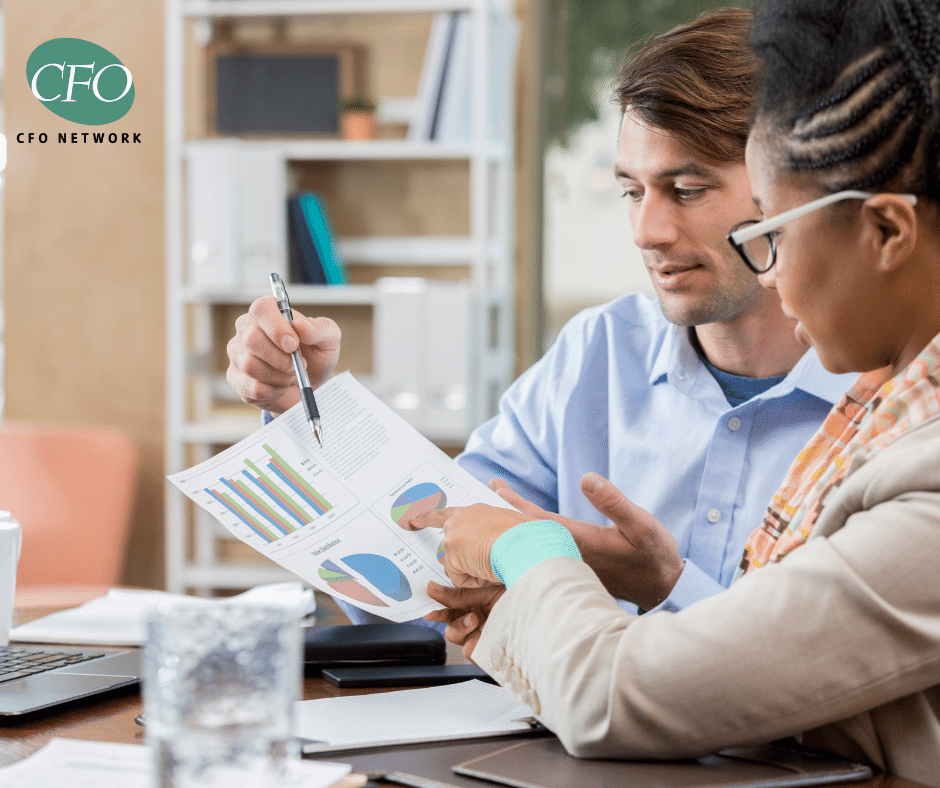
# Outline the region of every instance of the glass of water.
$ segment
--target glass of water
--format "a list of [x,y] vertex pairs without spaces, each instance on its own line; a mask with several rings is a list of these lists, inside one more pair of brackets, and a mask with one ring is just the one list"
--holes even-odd
[[147,738],[156,760],[156,785],[160,788],[218,788],[242,785],[257,788],[273,788],[290,783],[300,753],[293,737],[293,705],[300,697],[302,666],[299,624],[289,610],[267,607],[220,603],[209,605],[165,605],[150,615],[145,656],[144,694]]

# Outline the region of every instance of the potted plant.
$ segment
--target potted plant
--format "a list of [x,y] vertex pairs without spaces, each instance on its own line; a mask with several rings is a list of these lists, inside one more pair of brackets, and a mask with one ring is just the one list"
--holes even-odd
[[338,102],[338,111],[341,135],[345,140],[368,140],[375,138],[376,124],[375,113],[376,105],[364,97],[356,96],[342,99]]

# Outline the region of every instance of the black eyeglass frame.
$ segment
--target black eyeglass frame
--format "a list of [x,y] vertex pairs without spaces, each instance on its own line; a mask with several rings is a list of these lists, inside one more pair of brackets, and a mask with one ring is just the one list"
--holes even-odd
[[[771,269],[776,261],[777,252],[774,236],[770,234],[788,222],[831,204],[848,199],[867,199],[877,195],[875,193],[853,190],[846,190],[827,195],[764,220],[748,219],[734,226],[726,238],[750,270],[757,274],[765,273]],[[745,243],[763,235],[768,245],[768,263],[763,267],[751,259],[745,249]],[[914,207],[917,203],[917,196],[910,194],[897,194]]]

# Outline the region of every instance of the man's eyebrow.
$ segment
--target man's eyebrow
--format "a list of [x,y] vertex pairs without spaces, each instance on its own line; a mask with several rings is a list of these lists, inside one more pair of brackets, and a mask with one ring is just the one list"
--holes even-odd
[[[714,171],[696,162],[688,162],[678,166],[661,171],[653,175],[653,180],[661,180],[683,176],[688,176],[712,179],[716,178]],[[637,180],[636,178],[619,166],[615,166],[615,177],[624,179]]]

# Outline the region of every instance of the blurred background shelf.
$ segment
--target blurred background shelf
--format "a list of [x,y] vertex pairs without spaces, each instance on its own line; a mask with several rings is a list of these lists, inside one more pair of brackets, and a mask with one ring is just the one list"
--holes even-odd
[[[489,417],[513,376],[515,231],[514,80],[517,27],[510,1],[498,0],[166,0],[166,104],[167,376],[165,468],[167,475],[198,463],[253,432],[261,423],[260,412],[236,401],[225,380],[226,344],[235,332],[235,320],[258,296],[269,295],[267,272],[285,275],[292,303],[299,311],[333,317],[344,331],[339,371],[348,370],[399,415],[449,453],[459,451],[472,429]],[[220,87],[223,57],[336,57],[338,96],[362,95],[383,104],[375,140],[342,140],[337,130],[283,134],[274,123],[246,132],[219,131],[233,114]],[[165,585],[169,591],[203,593],[248,587],[285,573],[252,552],[238,549],[222,527],[167,484]],[[346,269],[345,285],[313,285],[302,280],[311,273],[292,260],[287,199],[315,193],[331,225],[335,248]],[[298,90],[298,84],[287,82],[270,90]]]

